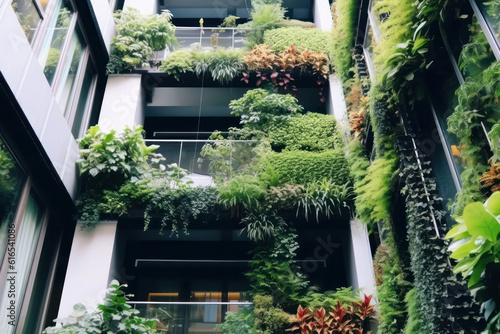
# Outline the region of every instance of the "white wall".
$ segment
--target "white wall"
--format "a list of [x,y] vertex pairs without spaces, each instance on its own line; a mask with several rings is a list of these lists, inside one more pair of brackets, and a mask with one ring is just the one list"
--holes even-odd
[[137,9],[143,14],[157,14],[159,9],[158,1],[156,0],[125,0],[123,8],[127,11],[127,8],[132,7]]
[[342,85],[340,81],[335,73],[329,75],[329,98],[327,102],[328,104],[328,114],[333,115],[342,129],[348,129],[348,120],[346,104],[344,95]]
[[369,240],[367,226],[356,219],[350,220],[352,249],[354,264],[356,270],[357,282],[357,288],[362,289],[361,296],[365,293],[367,295],[371,295],[375,296],[376,290],[375,280],[373,267],[373,263]]
[[110,6],[108,1],[102,0],[90,0],[93,11],[97,21],[98,26],[101,32],[108,54],[110,53],[110,46],[111,40],[115,34],[115,27],[112,15],[112,9]]
[[94,228],[86,228],[82,229],[82,223],[78,223],[76,227],[72,246],[59,309],[58,318],[65,317],[71,313],[75,304],[80,303],[84,304],[89,309],[95,308],[105,295],[105,291],[107,287],[110,274],[117,225],[117,221],[102,221]]
[[331,30],[333,26],[333,22],[330,9],[330,5],[328,0],[314,0],[314,10],[313,12],[314,22],[318,28],[327,31]]
[[98,123],[102,131],[108,131],[112,129],[119,131],[123,130],[127,126],[131,127],[137,124],[143,124],[144,120],[144,110],[145,98],[143,90],[141,87],[141,74],[132,74],[128,75],[115,75],[108,78]]
[[75,162],[79,155],[77,146],[66,120],[55,99],[53,92],[23,31],[10,4],[10,1],[3,1],[0,11],[0,61],[0,71],[4,77],[32,127],[38,139],[43,146],[50,160],[70,195],[74,198],[76,194]]

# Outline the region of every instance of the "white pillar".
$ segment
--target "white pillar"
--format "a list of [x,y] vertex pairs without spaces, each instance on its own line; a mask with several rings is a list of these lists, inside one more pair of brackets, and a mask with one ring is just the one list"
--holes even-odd
[[372,255],[369,240],[367,225],[362,223],[356,219],[350,220],[352,248],[352,260],[356,271],[357,283],[357,288],[362,289],[361,294],[371,295],[375,296],[376,290]]
[[331,13],[329,1],[327,0],[315,0],[314,3],[314,13],[313,11],[314,22],[319,29],[326,31],[332,30],[333,26],[333,21]]
[[112,129],[119,131],[123,130],[127,126],[132,127],[136,124],[142,125],[144,121],[145,96],[141,83],[141,74],[134,74],[124,75],[123,74],[110,76],[108,79],[102,105],[98,123],[102,131],[106,132]]
[[123,9],[126,10],[130,7],[138,9],[142,14],[157,14],[159,11],[158,3],[157,0],[125,0],[124,3]]
[[102,221],[94,227],[87,227],[83,229],[80,221],[76,227],[61,298],[58,318],[65,317],[71,313],[75,304],[82,303],[91,311],[103,300],[110,278],[110,270],[112,261],[117,225],[117,221]]

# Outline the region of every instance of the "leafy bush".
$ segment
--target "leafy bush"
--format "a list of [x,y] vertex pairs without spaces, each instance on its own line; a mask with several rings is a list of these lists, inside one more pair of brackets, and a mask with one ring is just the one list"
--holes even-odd
[[256,44],[262,44],[264,41],[264,34],[266,30],[275,29],[283,26],[283,22],[285,21],[285,10],[282,8],[280,3],[268,4],[260,4],[253,4],[254,8],[250,14],[250,21],[240,27],[250,28],[253,29],[247,32],[247,43],[249,48],[253,48]]
[[340,80],[344,83],[350,78],[350,71],[352,63],[352,51],[354,44],[359,2],[354,0],[337,0],[332,4],[333,24],[331,48],[331,57],[335,72],[338,74]]
[[240,99],[231,101],[229,106],[232,110],[233,115],[241,117],[240,123],[247,127],[259,130],[267,130],[268,128],[302,112],[303,108],[298,103],[296,98],[290,95],[284,95],[272,93],[263,89],[254,89],[249,91]]
[[306,184],[325,179],[330,180],[334,184],[342,186],[350,181],[349,176],[349,168],[343,152],[340,150],[328,150],[320,153],[303,151],[287,151],[280,153],[274,153],[269,155],[267,162],[269,168],[279,175],[279,180],[281,184]]
[[81,158],[77,162],[80,168],[80,175],[83,177],[88,189],[115,189],[119,187],[128,179],[144,179],[159,171],[159,164],[164,158],[160,155],[153,152],[159,147],[155,145],[146,146],[143,137],[143,128],[140,126],[131,129],[127,126],[122,132],[118,133],[112,129],[109,133],[102,132],[98,126],[94,126],[89,129],[83,138],[78,140]]
[[219,187],[219,202],[228,208],[245,209],[249,209],[257,207],[266,194],[265,186],[257,177],[246,175],[241,175],[233,178]]
[[278,216],[276,212],[269,211],[265,208],[259,207],[260,208],[251,209],[241,221],[241,224],[247,225],[240,231],[242,232],[246,231],[248,238],[256,243],[260,243],[267,242],[277,237],[277,235],[283,233],[283,228],[285,223],[282,217]]
[[198,76],[206,72],[210,72],[214,81],[218,81],[222,84],[226,84],[233,80],[237,76],[239,75],[244,68],[244,66],[241,60],[243,55],[243,50],[230,48],[231,49],[221,49],[209,52],[195,53],[195,71]]
[[319,52],[325,52],[330,49],[328,35],[328,33],[318,29],[306,29],[299,27],[285,27],[271,30],[267,30],[264,35],[264,44],[267,44],[275,52],[281,52],[287,50],[294,44],[296,51],[302,51],[307,50]]
[[282,150],[290,151],[295,150],[302,150],[315,152],[319,152],[335,148],[340,146],[341,140],[336,129],[336,122],[333,116],[314,113],[309,113],[290,118],[278,126],[271,127],[268,134],[270,141],[274,148],[279,151]]
[[354,303],[358,303],[362,301],[359,295],[359,290],[352,290],[352,287],[348,287],[346,288],[339,288],[334,291],[327,291],[320,293],[316,292],[314,288],[310,288],[305,297],[300,300],[300,305],[305,305],[311,309],[319,309],[323,307],[327,309],[334,308],[337,304],[339,302],[344,305],[351,305]]
[[423,327],[421,311],[420,311],[418,291],[414,287],[406,294],[405,298],[405,302],[407,306],[408,313],[408,317],[406,325],[404,331],[405,334],[416,334],[420,333],[420,329]]
[[178,50],[169,55],[165,60],[163,60],[162,64],[159,68],[160,71],[163,71],[170,75],[174,76],[175,79],[179,81],[182,74],[189,72],[194,72],[195,68],[195,62],[193,54],[193,51]]
[[171,48],[178,43],[175,37],[175,26],[171,23],[172,15],[168,10],[163,10],[161,14],[149,15],[143,15],[136,9],[128,7],[127,11],[118,11],[113,14],[117,35],[113,38],[111,43],[112,49],[111,62],[107,68],[108,74],[115,73],[127,69],[148,65],[147,61],[154,51],[160,51],[167,47]]
[[239,313],[227,312],[226,314],[224,323],[217,325],[217,328],[220,334],[256,334],[254,327],[255,316],[254,316],[253,312],[249,312],[244,309],[237,312]]
[[105,303],[98,306],[96,311],[89,313],[82,304],[75,304],[73,311],[67,318],[60,320],[56,326],[46,328],[42,334],[63,334],[86,333],[103,333],[126,334],[149,334],[156,333],[156,320],[147,320],[137,316],[140,312],[126,303],[128,299],[122,289],[125,285],[121,285],[116,281],[112,281],[110,286],[107,291]]
[[281,308],[273,306],[273,299],[271,296],[263,295],[255,295],[253,301],[254,305],[255,323],[255,327],[260,333],[269,334],[281,334],[286,327],[288,323],[290,315],[282,310]]

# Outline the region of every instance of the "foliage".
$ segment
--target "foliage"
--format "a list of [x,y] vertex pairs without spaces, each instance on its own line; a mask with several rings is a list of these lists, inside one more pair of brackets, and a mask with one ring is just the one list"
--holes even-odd
[[495,163],[500,162],[500,122],[497,122],[491,129],[489,133],[488,132],[488,136],[492,144],[491,145],[492,153],[493,151],[492,163]]
[[353,197],[352,188],[347,185],[341,186],[334,183],[330,180],[323,179],[323,180],[307,184],[305,188],[305,193],[297,199],[297,216],[301,211],[307,221],[312,213],[318,223],[320,214],[329,219],[333,215],[337,212],[341,214],[343,208],[349,208],[347,201]]
[[467,77],[480,75],[479,74],[496,60],[488,41],[475,15],[472,22],[469,26],[469,30],[470,34],[468,43],[463,46],[458,60],[461,72]]
[[376,263],[375,272],[377,283],[377,295],[380,302],[379,307],[380,314],[379,321],[379,330],[381,333],[394,334],[400,334],[405,325],[406,318],[408,314],[404,300],[406,294],[410,288],[410,284],[405,280],[392,232],[390,232],[385,239],[386,243],[379,246],[377,250],[376,259],[380,261]]
[[354,186],[355,192],[359,192],[358,191],[360,184],[366,176],[368,168],[370,165],[370,160],[366,157],[366,153],[363,146],[359,141],[355,140],[351,140],[346,147],[346,154],[348,163],[350,167],[350,175],[354,182]]
[[500,61],[498,61],[475,77],[468,77],[456,92],[458,103],[453,114],[448,117],[448,131],[455,134],[460,140],[460,153],[461,161],[464,171],[461,176],[463,184],[462,190],[457,193],[452,209],[458,215],[469,202],[484,200],[480,188],[480,177],[488,170],[487,159],[484,154],[490,149],[484,138],[481,122],[496,123],[498,119],[498,101],[500,97]]
[[283,26],[285,11],[279,2],[274,4],[254,4],[254,7],[250,13],[250,21],[239,27],[252,28],[247,33],[247,43],[249,48],[253,48],[256,44],[262,44],[264,41],[264,35],[265,31],[278,28]]
[[89,313],[82,304],[75,304],[73,311],[68,318],[62,319],[57,319],[57,326],[46,328],[42,334],[96,334],[100,333],[115,334],[149,334],[156,333],[156,321],[138,317],[139,311],[134,309],[126,303],[128,299],[122,289],[127,285],[121,285],[116,281],[112,281],[107,291],[105,303],[98,306],[96,311]]
[[54,48],[50,48],[48,54],[46,62],[44,68],[44,73],[47,78],[52,77],[55,73],[57,66],[58,65],[61,51],[58,49]]
[[295,206],[297,202],[304,194],[305,190],[304,186],[300,185],[296,185],[284,184],[285,185],[275,187],[275,186],[270,187],[268,192],[268,196],[267,201],[272,208],[279,209],[290,209]]
[[303,21],[294,19],[290,19],[286,18],[282,23],[283,27],[300,27],[306,29],[312,29],[317,28],[316,24],[312,22],[308,21]]
[[320,309],[322,306],[328,309],[336,306],[338,301],[343,305],[351,305],[354,303],[358,303],[362,301],[359,295],[359,290],[352,290],[352,287],[348,287],[346,288],[339,288],[334,291],[327,291],[320,293],[316,292],[314,288],[310,288],[305,297],[300,300],[300,305],[306,305],[312,309]]
[[267,162],[269,169],[279,175],[279,184],[306,184],[325,179],[330,180],[331,183],[342,186],[350,181],[349,176],[349,168],[344,154],[340,149],[328,150],[320,153],[304,151],[287,151],[279,153],[273,153],[268,156]]
[[423,327],[422,318],[421,312],[419,306],[419,299],[418,292],[414,287],[406,294],[405,298],[405,302],[407,306],[408,314],[408,319],[404,331],[405,334],[416,334],[420,333],[420,329]]
[[77,162],[80,168],[80,174],[86,182],[87,188],[92,189],[103,189],[102,188],[115,189],[121,185],[127,179],[133,180],[144,179],[150,177],[155,173],[159,172],[159,164],[164,158],[160,155],[153,152],[159,147],[154,145],[147,146],[143,139],[143,129],[140,125],[132,129],[127,126],[122,132],[118,133],[112,129],[109,133],[102,132],[98,126],[93,126],[87,132],[84,137],[78,140],[81,158]]
[[256,334],[254,327],[255,316],[254,316],[253,312],[249,312],[244,309],[237,312],[239,313],[227,312],[226,314],[224,323],[217,325],[217,330],[222,334]]
[[216,188],[210,187],[191,187],[185,184],[173,185],[169,181],[161,180],[156,180],[150,183],[153,194],[147,204],[144,214],[144,229],[148,230],[153,214],[161,216],[160,231],[162,235],[165,228],[171,228],[171,235],[179,236],[180,230],[186,235],[189,234],[187,229],[191,219],[201,219],[205,217],[210,217],[202,220],[205,222],[215,219],[217,214],[217,192]]
[[277,235],[283,233],[283,227],[285,223],[282,217],[278,216],[276,212],[270,212],[265,208],[259,207],[249,211],[245,217],[241,219],[241,224],[247,225],[241,232],[246,231],[248,238],[256,243],[267,242],[277,237]]
[[273,297],[266,295],[255,295],[253,300],[254,306],[254,312],[255,316],[254,321],[255,329],[256,327],[258,333],[269,334],[278,334],[283,333],[283,330],[288,322],[290,315],[283,311],[281,308],[273,306]]
[[115,73],[127,69],[131,69],[135,67],[148,66],[147,60],[153,53],[153,51],[160,51],[167,47],[171,48],[177,44],[175,36],[175,26],[171,23],[172,15],[168,10],[163,10],[161,14],[149,15],[143,15],[137,9],[129,8],[125,11],[118,11],[113,14],[117,35],[113,38],[111,43],[112,49],[111,62],[107,69],[108,74]]
[[16,168],[15,161],[9,152],[7,147],[0,137],[0,220],[9,219],[11,217],[5,217],[4,214],[8,213],[12,206],[18,204],[13,201],[16,190],[20,183],[21,179],[21,175],[19,175],[19,170]]
[[355,184],[355,191],[358,193],[355,201],[357,215],[362,222],[373,225],[378,222],[390,223],[390,219],[392,190],[394,185],[394,181],[397,174],[398,159],[394,152],[389,152],[378,158],[368,167],[366,177]]
[[332,308],[331,312],[327,312],[323,307],[313,311],[306,307],[304,310],[300,305],[296,313],[290,321],[297,324],[288,331],[304,334],[312,334],[316,333],[320,334],[337,333],[362,333],[368,327],[368,323],[375,313],[374,305],[371,305],[372,296],[365,296],[363,301],[359,303],[353,303],[352,308],[346,308],[338,301],[336,307]]
[[358,12],[359,2],[354,0],[337,0],[332,4],[333,24],[331,48],[331,57],[335,72],[336,72],[340,79],[344,84],[351,77],[352,55],[352,51],[354,44]]
[[172,53],[164,60],[159,68],[160,71],[163,71],[170,75],[174,76],[175,79],[179,81],[181,74],[189,72],[194,72],[195,68],[195,61],[193,55],[193,51],[178,50]]
[[233,178],[219,186],[219,202],[227,208],[234,208],[239,209],[241,208],[249,210],[249,209],[256,208],[263,199],[266,194],[265,185],[260,181],[258,177],[247,175],[240,175]]
[[244,67],[243,63],[240,61],[243,55],[243,51],[238,49],[228,48],[230,49],[221,49],[208,52],[194,53],[195,57],[195,71],[198,76],[206,72],[210,72],[213,80],[223,84],[227,84],[240,74]]
[[232,110],[231,114],[241,117],[240,123],[247,127],[264,131],[277,124],[281,123],[285,120],[303,111],[303,108],[298,104],[297,99],[290,95],[284,95],[272,93],[263,89],[254,89],[249,91],[240,99],[231,101],[229,106]]
[[[409,243],[408,248],[415,288],[418,292],[419,300],[418,305],[422,319],[422,326],[418,333],[437,333],[463,330],[468,331],[480,329],[482,325],[480,320],[479,309],[474,303],[469,292],[453,274],[446,253],[446,243],[441,237],[442,224],[444,213],[438,209],[438,204],[441,200],[436,194],[436,184],[430,173],[429,163],[412,157],[408,159],[408,163],[402,174],[405,181],[405,185],[402,190],[406,203],[407,230]],[[447,291],[443,293],[443,287],[447,287]]]
[[287,50],[294,44],[296,50],[300,52],[306,50],[320,52],[324,52],[330,49],[328,35],[328,33],[318,29],[306,29],[299,27],[285,27],[271,30],[267,30],[264,35],[264,39],[263,43],[269,46],[271,50],[278,53]]
[[228,16],[224,18],[223,22],[221,25],[221,27],[234,28],[237,26],[236,21],[241,18],[233,15],[228,15]]
[[367,123],[367,113],[369,105],[369,98],[363,95],[361,82],[356,76],[355,80],[347,96],[346,101],[348,113],[349,120],[350,130],[356,140],[364,136]]
[[269,130],[268,134],[270,142],[274,149],[278,151],[283,150],[287,151],[300,150],[316,152],[320,152],[340,146],[341,142],[338,133],[335,128],[336,122],[333,116],[314,113],[309,113],[287,119],[283,124],[273,126]]

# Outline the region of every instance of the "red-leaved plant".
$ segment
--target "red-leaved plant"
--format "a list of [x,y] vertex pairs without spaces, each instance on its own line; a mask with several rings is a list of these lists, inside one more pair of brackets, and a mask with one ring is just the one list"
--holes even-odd
[[338,300],[336,308],[332,308],[331,312],[327,313],[324,308],[315,311],[308,308],[303,309],[302,306],[298,306],[297,314],[291,317],[291,321],[295,326],[286,330],[294,333],[307,334],[368,334],[371,332],[364,332],[375,312],[374,307],[371,303],[372,295],[368,296],[364,295],[364,300],[359,303],[353,303],[351,307],[345,308]]

